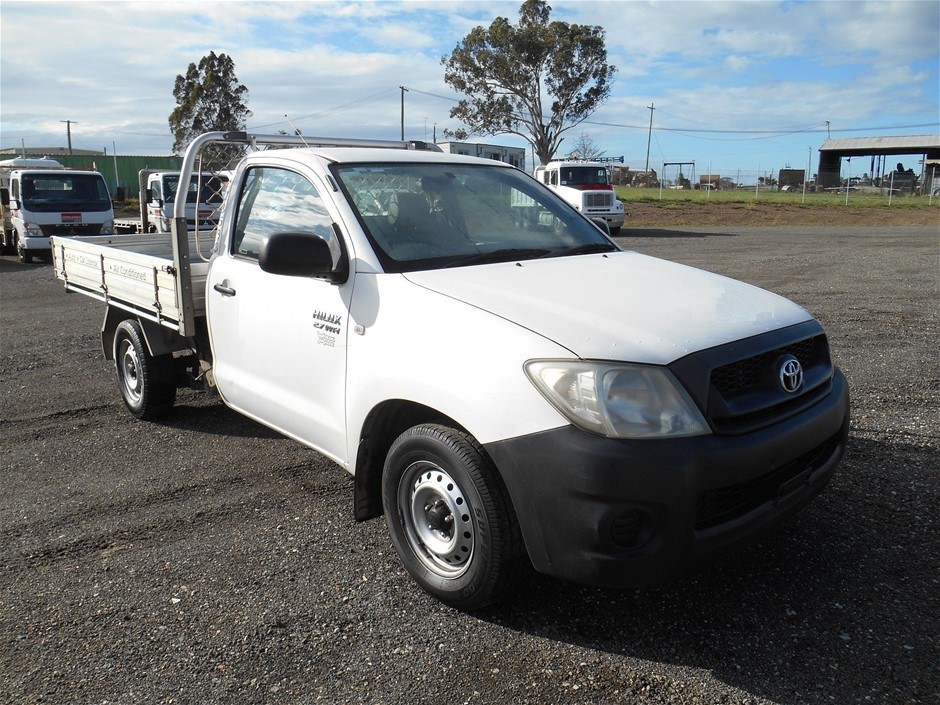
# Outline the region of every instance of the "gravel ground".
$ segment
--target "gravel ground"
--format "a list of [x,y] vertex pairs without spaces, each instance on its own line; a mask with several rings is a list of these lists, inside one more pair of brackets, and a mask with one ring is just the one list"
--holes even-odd
[[828,490],[787,526],[725,562],[667,585],[640,592],[614,592],[568,584],[533,574],[518,598],[482,614],[457,613],[419,591],[398,563],[382,520],[352,521],[352,481],[334,463],[227,410],[218,400],[182,392],[176,416],[162,423],[135,422],[125,411],[98,342],[102,304],[61,290],[48,265],[0,260],[0,464],[0,703],[193,703],[670,703],[882,703],[896,705],[940,702],[938,487],[940,416],[938,228],[744,228],[623,231],[625,246],[727,274],[785,294],[808,307],[827,327],[834,356],[846,373],[854,395],[850,450]]

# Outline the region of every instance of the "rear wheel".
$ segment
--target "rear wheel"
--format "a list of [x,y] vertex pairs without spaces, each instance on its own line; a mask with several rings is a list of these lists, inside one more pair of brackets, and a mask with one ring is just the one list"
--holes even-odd
[[175,374],[171,355],[152,356],[149,352],[139,323],[133,320],[124,320],[117,327],[114,342],[114,358],[116,366],[118,383],[125,404],[130,412],[138,418],[145,420],[156,418],[169,412],[174,403],[176,395]]
[[524,548],[516,517],[507,491],[495,468],[477,442],[465,433],[440,425],[421,425],[406,431],[393,444],[387,456],[383,478],[383,499],[386,520],[393,542],[406,569],[423,589],[447,604],[463,609],[477,609],[497,601],[517,582],[523,568]]

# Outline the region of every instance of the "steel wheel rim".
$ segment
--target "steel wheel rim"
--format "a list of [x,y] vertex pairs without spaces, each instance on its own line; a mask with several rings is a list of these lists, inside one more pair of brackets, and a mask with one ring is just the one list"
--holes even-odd
[[474,552],[475,532],[470,505],[460,487],[450,474],[438,465],[427,461],[420,461],[410,465],[403,474],[399,486],[398,500],[399,510],[408,541],[416,556],[425,567],[440,577],[452,579],[459,577],[467,571]]
[[139,402],[141,395],[141,389],[142,381],[141,377],[138,357],[134,347],[129,341],[125,340],[121,342],[119,360],[122,383],[129,397],[135,402]]

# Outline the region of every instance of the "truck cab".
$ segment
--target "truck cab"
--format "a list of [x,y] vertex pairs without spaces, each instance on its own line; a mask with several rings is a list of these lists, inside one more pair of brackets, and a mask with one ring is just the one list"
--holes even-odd
[[[509,585],[519,545],[538,571],[595,585],[640,587],[662,581],[792,514],[822,489],[841,458],[848,429],[848,393],[844,378],[832,363],[822,328],[805,309],[778,296],[705,272],[621,250],[589,220],[517,170],[484,160],[413,151],[390,155],[374,149],[271,150],[248,155],[236,173],[206,284],[206,312],[216,386],[229,406],[325,453],[356,476],[358,517],[383,513],[406,569],[427,591],[450,603],[474,607]],[[573,191],[614,195],[599,170],[574,164],[545,173]],[[513,203],[528,199],[549,216],[523,222],[513,218]]]
[[0,202],[4,211],[2,245],[4,254],[18,254],[21,262],[30,262],[34,256],[49,256],[50,236],[85,236],[108,235],[113,233],[114,215],[109,192],[101,173],[50,167],[42,169],[13,169],[5,179],[5,185],[0,191]]
[[534,174],[536,179],[555,191],[566,201],[587,217],[603,219],[607,224],[611,235],[617,235],[624,224],[625,216],[623,204],[617,197],[613,186],[610,182],[607,166],[602,162],[574,160],[553,161],[535,168]]
[[[226,177],[209,173],[193,174],[188,186],[185,190],[185,210],[188,229],[200,228],[211,229],[217,223],[227,181]],[[174,202],[179,195],[180,172],[153,172],[148,174],[144,193],[146,201],[146,221],[154,231],[161,233],[170,233]]]

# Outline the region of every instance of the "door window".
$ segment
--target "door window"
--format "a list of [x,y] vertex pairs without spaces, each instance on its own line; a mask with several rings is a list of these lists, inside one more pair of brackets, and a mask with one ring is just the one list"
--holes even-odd
[[263,241],[271,235],[280,232],[315,233],[328,242],[336,258],[336,249],[331,226],[332,219],[314,185],[307,179],[296,172],[274,167],[255,167],[248,170],[240,196],[231,254],[257,261]]

